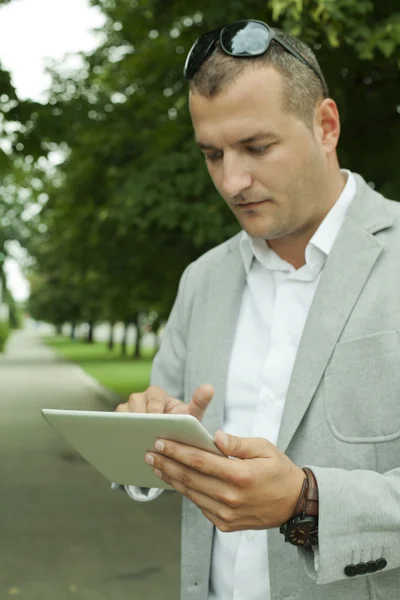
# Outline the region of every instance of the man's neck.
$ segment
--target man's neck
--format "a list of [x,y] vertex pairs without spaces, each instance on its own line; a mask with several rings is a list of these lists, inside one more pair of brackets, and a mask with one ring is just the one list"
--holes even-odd
[[323,214],[318,217],[306,230],[279,238],[267,241],[268,246],[281,258],[293,266],[297,270],[306,264],[305,256],[305,252],[308,244],[326,216],[337,201],[341,195],[347,182],[347,175],[338,170],[338,173],[334,183],[331,188],[330,197],[326,204],[326,209]]
[[292,236],[285,236],[285,238],[281,238],[274,240],[270,240],[266,242],[269,247],[283,260],[292,265],[296,270],[302,267],[305,263],[305,251],[309,241],[313,235],[312,233],[300,239],[296,239]]

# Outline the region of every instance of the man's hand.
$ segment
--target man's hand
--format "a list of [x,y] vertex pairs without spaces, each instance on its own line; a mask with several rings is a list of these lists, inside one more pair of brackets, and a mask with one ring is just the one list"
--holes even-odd
[[215,436],[215,441],[219,449],[225,456],[221,457],[208,452],[167,440],[158,440],[155,445],[157,452],[148,453],[145,458],[146,462],[152,465],[156,475],[168,483],[199,507],[207,518],[221,531],[228,532],[251,529],[265,529],[278,527],[291,517],[300,494],[305,475],[301,468],[296,465],[272,444],[263,438],[245,438],[234,436],[218,431]]
[[143,392],[132,394],[127,402],[117,406],[116,411],[121,412],[146,413],[167,414],[189,414],[201,421],[208,406],[214,394],[214,389],[210,384],[205,384],[196,389],[189,403],[185,403],[175,398],[168,395],[162,388],[155,386],[151,386]]

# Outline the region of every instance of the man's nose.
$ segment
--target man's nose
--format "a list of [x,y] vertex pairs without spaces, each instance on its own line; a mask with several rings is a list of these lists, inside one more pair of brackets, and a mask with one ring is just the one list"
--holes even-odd
[[246,162],[232,156],[224,155],[223,170],[222,190],[225,198],[233,198],[240,195],[245,190],[252,186],[252,177],[250,173],[246,168],[244,162]]

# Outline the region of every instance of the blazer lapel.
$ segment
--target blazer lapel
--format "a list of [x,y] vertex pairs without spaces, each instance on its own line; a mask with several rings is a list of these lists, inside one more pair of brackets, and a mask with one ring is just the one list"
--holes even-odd
[[305,413],[314,395],[346,322],[383,248],[381,244],[373,234],[392,225],[392,219],[385,210],[385,201],[368,187],[362,178],[357,176],[357,193],[350,207],[338,236],[328,258],[308,316],[299,347],[288,391],[277,444],[278,448],[285,452]]
[[215,389],[215,395],[208,409],[203,423],[212,434],[223,424],[227,377],[231,353],[246,280],[246,274],[239,248],[240,234],[231,240],[228,253],[221,261],[214,266],[211,278],[207,300],[206,318],[204,324],[204,353],[202,352],[200,373],[207,378],[202,382],[211,383]]

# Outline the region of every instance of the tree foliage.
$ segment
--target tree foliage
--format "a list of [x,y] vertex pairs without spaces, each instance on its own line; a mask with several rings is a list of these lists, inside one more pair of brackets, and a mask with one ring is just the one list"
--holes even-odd
[[[26,239],[27,229],[22,219],[25,203],[25,193],[23,189],[21,171],[19,166],[14,166],[13,159],[11,153],[12,145],[17,139],[16,132],[20,129],[19,110],[19,104],[15,89],[12,84],[10,73],[4,69],[0,61],[0,256],[7,253],[7,243],[11,240],[19,240]],[[11,313],[13,326],[17,324],[16,308],[10,293],[7,291],[5,299],[9,305]],[[3,260],[0,260],[0,276],[5,287],[5,277],[3,269]],[[9,0],[0,0],[0,8],[9,2]]]
[[[32,169],[40,169],[40,161],[59,151],[63,162],[49,174],[48,167],[42,171],[43,190],[38,191],[48,199],[36,222],[37,228],[28,245],[36,260],[32,301],[36,314],[55,320],[123,320],[131,323],[141,312],[153,309],[165,316],[171,307],[179,277],[185,265],[209,248],[231,236],[238,227],[212,185],[195,145],[187,107],[187,91],[182,73],[184,58],[195,38],[203,32],[226,22],[227,2],[206,0],[200,3],[183,0],[91,0],[107,16],[98,49],[82,57],[82,68],[70,73],[60,66],[53,69],[48,104],[25,102],[19,108],[19,119],[25,124],[12,141],[16,156],[31,156]],[[229,22],[249,17],[261,19],[301,37],[314,47],[342,116],[343,133],[339,151],[343,165],[362,174],[388,196],[400,197],[400,176],[397,166],[400,138],[400,100],[398,96],[400,23],[397,0],[246,0],[229,1]]]

